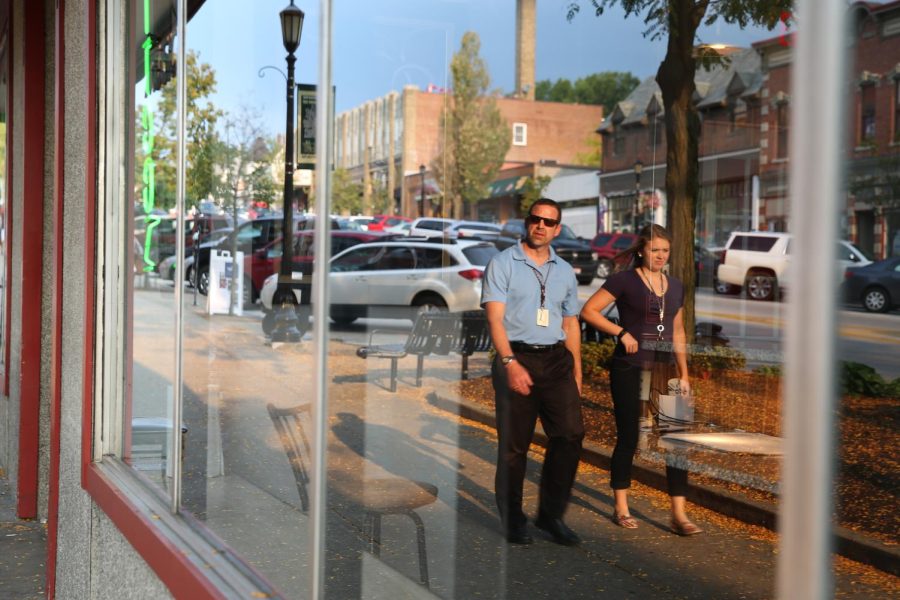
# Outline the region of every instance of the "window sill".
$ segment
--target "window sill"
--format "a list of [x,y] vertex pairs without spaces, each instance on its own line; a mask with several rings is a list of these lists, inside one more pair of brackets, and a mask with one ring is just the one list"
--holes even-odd
[[860,153],[867,152],[872,152],[876,149],[875,148],[874,146],[858,146],[854,148],[854,152]]
[[106,458],[101,462],[88,465],[84,486],[93,500],[113,522],[157,576],[175,594],[194,598],[249,597],[278,597],[277,592],[262,579],[252,578],[227,546],[202,535],[202,526],[193,526],[187,521],[192,517],[172,514],[165,498],[148,487],[127,465],[116,459]]
[[772,165],[773,164],[782,164],[787,163],[789,162],[789,158],[783,157],[781,158],[775,158],[771,160]]

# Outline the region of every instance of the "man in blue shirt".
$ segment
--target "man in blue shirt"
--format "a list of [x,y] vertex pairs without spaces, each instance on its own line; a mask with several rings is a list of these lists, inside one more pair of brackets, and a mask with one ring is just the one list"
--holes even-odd
[[496,356],[491,370],[495,393],[498,439],[498,461],[495,482],[496,500],[507,541],[516,544],[532,544],[522,506],[523,486],[529,449],[538,415],[549,440],[541,477],[538,515],[534,524],[549,534],[555,542],[566,545],[577,545],[581,540],[562,520],[577,470],[584,433],[580,402],[581,374],[579,308],[575,272],[569,264],[557,256],[550,243],[560,232],[561,210],[557,202],[541,198],[533,204],[525,221],[526,235],[524,240],[495,256],[487,266],[483,282],[482,305],[485,309]]

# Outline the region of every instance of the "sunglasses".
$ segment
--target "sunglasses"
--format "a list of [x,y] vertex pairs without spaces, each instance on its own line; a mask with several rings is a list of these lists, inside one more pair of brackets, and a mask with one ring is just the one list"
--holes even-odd
[[532,225],[537,225],[543,221],[544,225],[549,228],[553,228],[559,225],[560,220],[556,219],[552,219],[531,214],[526,217],[527,224]]

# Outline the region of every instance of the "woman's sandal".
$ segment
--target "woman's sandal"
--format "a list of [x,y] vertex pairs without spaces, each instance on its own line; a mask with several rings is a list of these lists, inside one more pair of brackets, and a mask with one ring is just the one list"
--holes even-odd
[[670,523],[670,527],[674,533],[680,536],[690,536],[702,533],[703,530],[690,521],[677,522],[673,519]]
[[617,514],[619,513],[614,513],[612,519],[615,524],[623,528],[628,529],[638,529],[638,523],[636,519],[629,514],[623,515]]

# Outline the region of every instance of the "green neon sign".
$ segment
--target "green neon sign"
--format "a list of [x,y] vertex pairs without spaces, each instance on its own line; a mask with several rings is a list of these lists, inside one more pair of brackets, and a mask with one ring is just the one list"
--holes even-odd
[[[142,170],[142,204],[145,215],[144,219],[146,227],[143,258],[145,265],[143,270],[150,273],[155,269],[156,264],[151,257],[152,234],[161,222],[161,216],[151,214],[155,205],[155,162],[152,155],[154,147],[153,115],[148,102],[144,103],[141,113],[141,144],[145,157]],[[145,100],[149,98],[152,92],[151,77],[151,53],[153,42],[150,32],[150,0],[144,0],[144,29],[145,39],[142,44],[144,63],[144,94]]]

